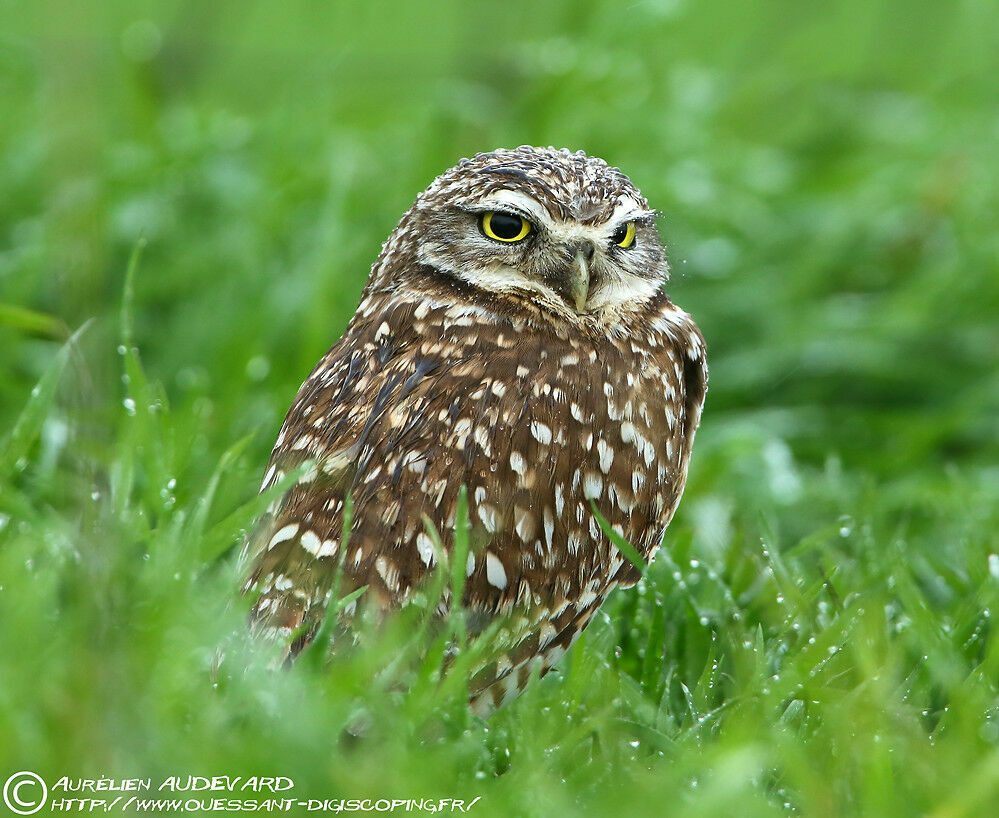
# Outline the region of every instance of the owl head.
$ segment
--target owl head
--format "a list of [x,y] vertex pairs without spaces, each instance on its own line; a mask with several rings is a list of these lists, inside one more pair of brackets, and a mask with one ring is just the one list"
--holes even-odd
[[609,310],[637,307],[659,292],[669,270],[655,223],[655,212],[625,174],[600,159],[562,149],[525,147],[484,153],[463,160],[436,179],[418,198],[389,238],[374,269],[372,280],[391,287],[394,273],[417,263],[462,285],[509,300],[527,300],[543,310],[577,321]]

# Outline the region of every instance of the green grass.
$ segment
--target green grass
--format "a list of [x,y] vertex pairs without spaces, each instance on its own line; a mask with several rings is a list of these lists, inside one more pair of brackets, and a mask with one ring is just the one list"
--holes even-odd
[[[994,2],[559,2],[535,5],[250,3],[20,3],[0,2],[0,594],[0,779],[25,768],[46,776],[288,775],[299,798],[478,797],[474,815],[983,816],[999,799],[999,645],[991,623],[999,601],[999,336],[999,64]],[[686,495],[658,559],[638,588],[615,594],[562,666],[485,724],[467,715],[459,677],[436,684],[440,642],[423,632],[418,610],[354,656],[270,672],[267,651],[243,642],[234,548],[259,507],[254,498],[267,454],[296,387],[348,321],[380,243],[421,188],[462,155],[523,142],[584,148],[627,170],[658,209],[673,265],[670,294],[697,318],[707,338],[713,378]],[[342,731],[362,717],[371,724],[363,740],[346,741]]]

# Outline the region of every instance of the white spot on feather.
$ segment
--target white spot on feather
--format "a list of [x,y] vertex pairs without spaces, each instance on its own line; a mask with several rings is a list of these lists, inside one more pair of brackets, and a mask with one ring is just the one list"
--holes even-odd
[[312,555],[317,556],[321,545],[321,541],[315,533],[311,531],[304,531],[300,538],[300,543],[303,548]]
[[474,440],[479,445],[486,457],[491,456],[491,448],[489,438],[489,432],[487,428],[483,426],[477,426],[473,434]]
[[494,533],[496,529],[496,512],[494,507],[487,503],[482,503],[477,507],[478,515],[488,533]]
[[500,589],[504,589],[507,585],[507,578],[505,570],[499,559],[490,551],[486,551],[485,555],[486,559],[486,573],[488,582],[492,585]]
[[385,556],[379,556],[375,561],[375,568],[389,589],[396,593],[399,589],[399,573],[397,568],[386,560]]
[[609,471],[614,459],[614,451],[605,440],[601,439],[597,441],[597,448],[599,456],[599,463],[601,471],[606,475]]
[[293,523],[285,526],[275,533],[269,542],[268,549],[275,547],[278,544],[292,538],[297,532],[299,528],[298,523]]
[[530,426],[532,434],[538,442],[547,445],[551,443],[552,437],[552,432],[550,427],[545,424],[538,421],[532,421]]
[[533,539],[535,528],[535,522],[532,514],[528,511],[516,505],[514,509],[515,525],[515,530],[522,541],[526,543]]
[[420,533],[417,537],[416,544],[421,560],[429,567],[433,567],[436,562],[436,554],[433,542],[429,536],[424,533]]
[[651,442],[646,441],[644,449],[644,458],[647,466],[651,466],[655,460],[656,454],[655,449]]
[[580,538],[576,532],[573,532],[569,535],[567,543],[569,552],[574,555],[577,554],[581,546],[581,542]]
[[584,496],[588,499],[594,499],[599,498],[603,487],[603,480],[599,475],[593,472],[586,472],[583,479],[583,488]]

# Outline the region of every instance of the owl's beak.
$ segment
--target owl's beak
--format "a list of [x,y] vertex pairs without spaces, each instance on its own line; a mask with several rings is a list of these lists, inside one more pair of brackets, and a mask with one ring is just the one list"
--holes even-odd
[[595,250],[593,243],[587,240],[579,243],[565,246],[566,253],[569,263],[553,272],[548,281],[549,285],[570,305],[579,313],[585,313],[589,294],[591,271]]
[[592,261],[595,249],[591,241],[584,241],[575,248],[575,253],[570,274],[570,292],[577,311],[583,313],[587,302],[590,277],[590,265]]

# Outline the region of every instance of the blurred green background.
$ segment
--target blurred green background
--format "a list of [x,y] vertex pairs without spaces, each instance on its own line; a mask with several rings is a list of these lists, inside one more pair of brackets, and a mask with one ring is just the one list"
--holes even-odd
[[[999,510],[999,6],[993,2],[608,2],[501,3],[0,2],[0,431],[12,435],[0,464],[0,736],[0,768],[146,775],[173,762],[182,774],[239,770],[302,775],[317,797],[451,791],[484,795],[477,814],[547,814],[551,811],[649,813],[667,803],[691,815],[964,815],[999,795],[999,731],[992,724],[999,662],[988,618],[999,587]],[[655,571],[637,591],[615,596],[590,640],[573,652],[593,686],[556,673],[486,726],[466,722],[429,740],[419,728],[424,699],[393,703],[383,734],[349,753],[337,745],[338,695],[364,696],[366,665],[335,680],[321,673],[237,675],[227,695],[211,692],[206,657],[240,618],[228,605],[233,566],[189,544],[205,531],[231,545],[247,519],[227,516],[251,498],[282,417],[301,380],[347,324],[378,248],[418,192],[463,155],[523,143],[582,149],[624,169],[658,209],[673,269],[669,294],[698,320],[708,341],[712,381],[687,493]],[[135,271],[134,342],[142,359],[117,354],[127,261],[142,237],[147,243]],[[69,334],[89,320],[55,387],[28,398]]]

